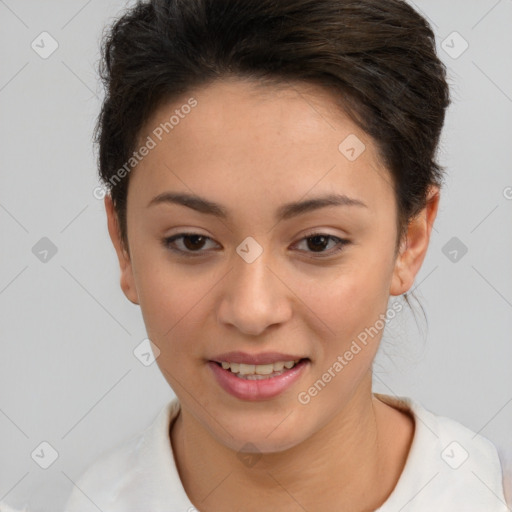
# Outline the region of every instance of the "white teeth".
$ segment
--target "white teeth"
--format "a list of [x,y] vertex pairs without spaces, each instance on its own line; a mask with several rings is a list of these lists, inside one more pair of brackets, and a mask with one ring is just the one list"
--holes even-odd
[[255,374],[255,365],[244,364],[242,363],[240,364],[239,365],[239,373],[243,375]]
[[261,365],[257,365],[238,363],[221,362],[222,368],[226,370],[230,369],[232,373],[243,375],[269,375],[273,373],[282,371],[284,368],[289,369],[301,360],[300,359],[293,361],[283,361]]

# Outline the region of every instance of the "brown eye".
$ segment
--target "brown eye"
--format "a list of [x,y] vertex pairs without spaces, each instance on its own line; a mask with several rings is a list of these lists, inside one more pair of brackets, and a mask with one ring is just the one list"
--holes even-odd
[[[302,239],[301,242],[306,241],[307,252],[320,254],[320,257],[330,256],[341,251],[344,247],[350,243],[351,241],[323,233],[312,233]],[[325,250],[328,246],[330,242],[334,242],[334,248],[330,250]]]
[[308,247],[313,249],[312,250],[315,252],[321,252],[325,249],[329,242],[329,237],[322,235],[314,235],[316,236],[308,237],[307,239],[308,243]]
[[183,242],[185,247],[190,250],[195,250],[200,249],[204,246],[205,238],[204,236],[198,235],[187,235],[183,237]]
[[[163,246],[175,252],[186,254],[189,253],[198,253],[198,255],[204,253],[203,249],[207,241],[212,239],[203,235],[192,233],[182,233],[162,239]],[[177,248],[175,242],[181,240],[183,248]],[[197,254],[191,254],[195,256]]]
[[[187,256],[199,256],[208,251],[203,249],[208,241],[212,241],[212,239],[206,236],[194,233],[182,233],[162,239],[164,247],[177,253]],[[301,239],[300,243],[306,241],[306,247],[305,252],[318,254],[321,257],[326,257],[338,253],[351,241],[323,233],[313,233]],[[333,242],[334,246],[331,250],[326,250]],[[181,247],[178,246],[178,241],[181,243]]]

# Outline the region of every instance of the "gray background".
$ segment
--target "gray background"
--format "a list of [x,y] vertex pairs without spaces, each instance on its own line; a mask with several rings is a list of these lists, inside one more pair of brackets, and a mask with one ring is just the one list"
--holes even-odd
[[[0,170],[0,327],[2,354],[0,365],[0,500],[21,508],[27,505],[33,511],[60,510],[76,479],[100,453],[144,428],[174,395],[155,364],[144,366],[132,352],[146,336],[140,312],[120,291],[116,256],[108,237],[103,202],[92,195],[97,183],[91,133],[103,94],[95,73],[101,28],[126,5],[120,0],[58,1],[0,0],[0,139],[2,143]],[[437,35],[439,54],[448,67],[453,103],[449,109],[438,160],[447,167],[448,177],[430,247],[414,289],[428,316],[428,329],[416,304],[418,326],[407,309],[387,328],[375,368],[375,391],[412,397],[434,412],[453,418],[492,440],[502,452],[511,454],[512,413],[512,169],[512,67],[512,0],[415,1],[411,3],[429,18]],[[42,469],[30,455],[45,440],[58,452],[58,459],[47,469]],[[45,30],[58,42],[58,49],[44,60],[30,45]],[[41,262],[32,249],[45,236],[58,250]],[[450,239],[467,247],[467,253],[452,262]],[[451,33],[456,30],[470,46],[460,55],[462,41]],[[443,40],[453,48],[443,49]]]

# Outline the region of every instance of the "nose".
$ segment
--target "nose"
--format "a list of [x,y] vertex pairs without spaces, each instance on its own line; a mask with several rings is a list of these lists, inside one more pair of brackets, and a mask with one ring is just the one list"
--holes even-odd
[[283,278],[274,267],[278,268],[268,257],[265,250],[258,258],[250,263],[237,255],[234,259],[233,267],[224,280],[218,314],[218,318],[221,323],[232,325],[245,334],[256,336],[261,336],[269,327],[285,322],[291,317],[292,309],[291,293]]

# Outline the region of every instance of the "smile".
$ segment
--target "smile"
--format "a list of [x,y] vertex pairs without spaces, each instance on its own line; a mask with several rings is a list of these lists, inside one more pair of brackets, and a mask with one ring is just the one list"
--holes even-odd
[[260,380],[274,377],[283,374],[287,370],[292,368],[301,360],[299,359],[292,361],[281,361],[273,363],[259,365],[229,362],[220,362],[221,365],[224,370],[228,370],[237,375],[237,377],[252,380]]
[[252,401],[269,399],[275,397],[291,387],[304,373],[310,364],[310,359],[305,358],[289,361],[280,361],[272,363],[258,365],[241,363],[208,361],[208,365],[212,372],[216,381],[224,391],[239,399]]

